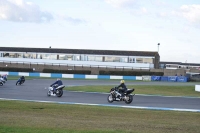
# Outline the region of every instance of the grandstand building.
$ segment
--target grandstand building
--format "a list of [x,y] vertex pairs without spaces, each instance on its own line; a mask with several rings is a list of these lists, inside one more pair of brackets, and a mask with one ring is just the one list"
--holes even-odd
[[41,63],[67,64],[76,65],[85,65],[96,66],[100,67],[103,66],[110,67],[108,66],[119,67],[131,67],[135,69],[139,68],[140,69],[150,69],[154,68],[158,69],[159,67],[160,57],[158,52],[154,52],[148,51],[149,52],[141,51],[125,51],[109,50],[105,50],[73,49],[69,49],[47,48],[36,48],[16,47],[0,47],[0,62],[10,61],[11,62],[20,62]]

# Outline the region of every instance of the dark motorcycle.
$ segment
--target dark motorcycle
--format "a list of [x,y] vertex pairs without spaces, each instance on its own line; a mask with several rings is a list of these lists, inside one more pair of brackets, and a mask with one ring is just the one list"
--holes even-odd
[[18,79],[18,82],[17,80],[16,85],[21,85],[26,81],[24,80]]
[[131,93],[136,89],[127,89],[127,91],[123,93],[124,94],[119,93],[119,89],[116,87],[112,88],[111,87],[110,93],[107,98],[108,102],[111,103],[114,101],[125,101],[126,104],[130,104],[133,100],[133,97],[135,94],[132,95]]
[[56,89],[55,93],[53,90],[53,86],[48,88],[47,96],[54,96],[61,97],[63,94],[63,88],[66,86],[62,85],[60,86],[54,86],[56,87],[55,91]]

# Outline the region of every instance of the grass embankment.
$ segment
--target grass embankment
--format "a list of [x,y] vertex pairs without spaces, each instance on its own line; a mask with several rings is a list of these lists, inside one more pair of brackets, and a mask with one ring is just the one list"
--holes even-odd
[[3,133],[47,133],[52,132],[61,133],[66,132],[79,133],[98,132],[96,133],[107,132],[113,133],[117,132],[140,133],[162,133],[166,132],[181,133],[199,133],[200,129],[199,122],[200,124],[200,113],[186,112],[164,111],[159,111],[132,109],[119,108],[105,107],[92,106],[74,105],[50,104],[51,103],[33,103],[29,102],[9,101],[0,101],[0,132]]

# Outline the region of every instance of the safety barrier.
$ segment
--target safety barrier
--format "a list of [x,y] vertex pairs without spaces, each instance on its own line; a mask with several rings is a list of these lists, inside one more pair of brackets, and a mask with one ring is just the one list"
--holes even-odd
[[69,74],[53,73],[44,73],[30,72],[26,73],[28,72],[10,72],[0,71],[0,75],[5,74],[13,76],[22,76],[39,77],[44,77],[61,78],[66,78],[83,79],[116,79],[133,80],[142,80],[142,76],[122,76],[106,75],[92,75],[76,74]]
[[28,72],[10,72],[0,71],[0,75],[5,74],[13,76],[23,76],[40,77],[44,77],[61,78],[66,78],[83,79],[117,79],[132,80],[136,80],[153,81],[159,81],[176,82],[188,82],[188,78],[184,76],[123,76],[105,75],[93,75],[75,74],[70,74],[52,73],[46,73]]
[[188,82],[188,77],[182,76],[152,76],[151,79],[153,81],[161,81],[174,82]]

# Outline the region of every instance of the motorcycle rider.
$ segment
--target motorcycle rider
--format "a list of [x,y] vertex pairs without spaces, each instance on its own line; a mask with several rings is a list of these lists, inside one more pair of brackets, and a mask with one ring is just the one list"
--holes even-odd
[[22,81],[25,81],[25,77],[23,76],[21,76],[19,80],[20,84]]
[[[127,86],[126,88],[125,82],[126,81],[122,80],[121,79],[120,84],[117,88],[119,89],[119,92],[123,98],[124,95],[124,92],[127,91]],[[121,89],[118,88],[122,87],[121,88]]]
[[3,74],[5,75],[2,75],[0,80],[5,83],[7,80],[7,74]]
[[58,78],[56,79],[58,80],[51,85],[49,86],[53,87],[53,93],[57,92],[56,91],[56,88],[59,86],[63,85],[62,81]]

